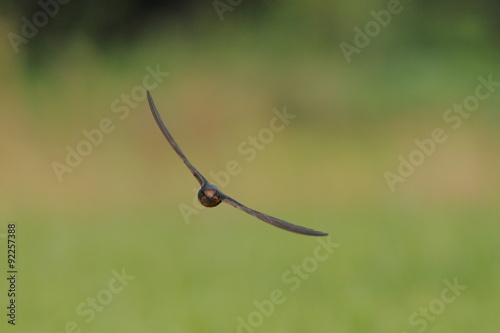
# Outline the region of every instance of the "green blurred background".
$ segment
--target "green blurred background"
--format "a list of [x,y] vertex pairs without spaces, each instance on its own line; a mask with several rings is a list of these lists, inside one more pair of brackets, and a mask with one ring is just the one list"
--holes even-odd
[[[454,129],[443,118],[446,111],[475,93],[480,77],[500,82],[500,5],[488,1],[464,2],[402,1],[398,6],[392,1],[224,1],[174,1],[46,2],[24,1],[1,4],[0,27],[0,150],[0,207],[1,331],[27,332],[497,332],[499,303],[500,86]],[[170,73],[151,93],[171,132],[192,162],[207,175],[225,170],[228,161],[237,160],[242,171],[230,178],[223,191],[251,207],[295,223],[330,233],[330,241],[341,245],[323,261],[313,260],[319,240],[282,231],[227,206],[197,211],[187,224],[178,207],[191,205],[197,183],[161,135],[140,92],[148,68]],[[18,315],[15,329],[7,324],[6,239],[8,223],[18,224]],[[406,158],[418,148],[413,141],[428,139],[435,128],[442,128],[448,137],[403,181],[390,190],[385,173],[397,174],[400,155]],[[57,178],[53,162],[64,164],[69,149],[76,149],[86,138],[82,132],[97,129],[104,118],[114,126],[73,170]],[[269,126],[275,110],[285,109],[296,117],[262,147],[251,162],[237,148]],[[372,28],[369,44],[351,55],[348,63],[340,45],[356,45],[357,28],[364,32],[367,25]],[[122,291],[105,299],[114,271],[135,276]],[[258,314],[255,302],[265,304],[274,289],[282,290],[286,299],[269,313]],[[443,304],[442,293],[454,279],[468,287],[452,302]],[[91,297],[102,303],[92,320],[77,311]],[[292,292],[284,277],[304,263],[308,276],[292,273],[301,285]],[[375,21],[390,6],[399,10],[384,27]],[[27,21],[40,23],[34,36],[25,39]],[[122,97],[135,91],[139,96],[126,105]]]

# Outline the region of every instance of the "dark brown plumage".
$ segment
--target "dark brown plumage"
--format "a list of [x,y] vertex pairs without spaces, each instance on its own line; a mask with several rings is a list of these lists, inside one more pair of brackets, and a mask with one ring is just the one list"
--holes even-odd
[[249,214],[269,224],[282,229],[304,235],[319,236],[327,236],[328,234],[293,224],[254,210],[242,204],[221,192],[217,187],[217,186],[211,183],[191,164],[169,132],[162,119],[153,101],[151,94],[147,90],[147,97],[153,115],[159,127],[169,143],[200,184],[201,187],[198,193],[198,199],[203,206],[210,207],[214,207],[223,202],[224,202]]

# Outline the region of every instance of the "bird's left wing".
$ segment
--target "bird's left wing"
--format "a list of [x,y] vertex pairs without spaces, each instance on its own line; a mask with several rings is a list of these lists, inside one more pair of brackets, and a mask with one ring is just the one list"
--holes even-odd
[[326,236],[329,234],[318,231],[293,224],[254,210],[240,203],[229,196],[223,195],[222,201],[251,215],[267,223],[279,228],[292,232],[305,235],[318,236]]

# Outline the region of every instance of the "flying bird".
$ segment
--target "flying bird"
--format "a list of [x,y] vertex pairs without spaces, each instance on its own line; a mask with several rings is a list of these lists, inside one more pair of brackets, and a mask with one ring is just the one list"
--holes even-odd
[[318,236],[327,236],[328,234],[293,224],[254,210],[240,203],[234,199],[226,195],[219,190],[217,186],[209,182],[189,161],[182,151],[179,146],[171,135],[164,123],[155,105],[152,97],[149,91],[147,91],[147,98],[153,115],[160,129],[167,140],[172,147],[200,184],[201,188],[199,190],[197,195],[200,202],[204,207],[214,207],[224,202],[249,214],[267,223],[279,228],[292,232],[305,235]]

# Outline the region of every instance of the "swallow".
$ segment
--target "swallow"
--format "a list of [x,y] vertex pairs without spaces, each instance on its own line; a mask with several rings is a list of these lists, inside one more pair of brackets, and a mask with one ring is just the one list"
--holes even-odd
[[150,108],[152,112],[153,116],[161,131],[171,146],[197,180],[201,186],[197,195],[201,204],[206,207],[214,207],[223,202],[243,211],[267,223],[279,228],[292,232],[305,235],[316,236],[326,236],[329,234],[318,231],[293,224],[254,210],[242,204],[220,191],[217,186],[211,183],[191,164],[170,133],[164,123],[155,105],[152,97],[149,91],[147,91],[147,96]]

